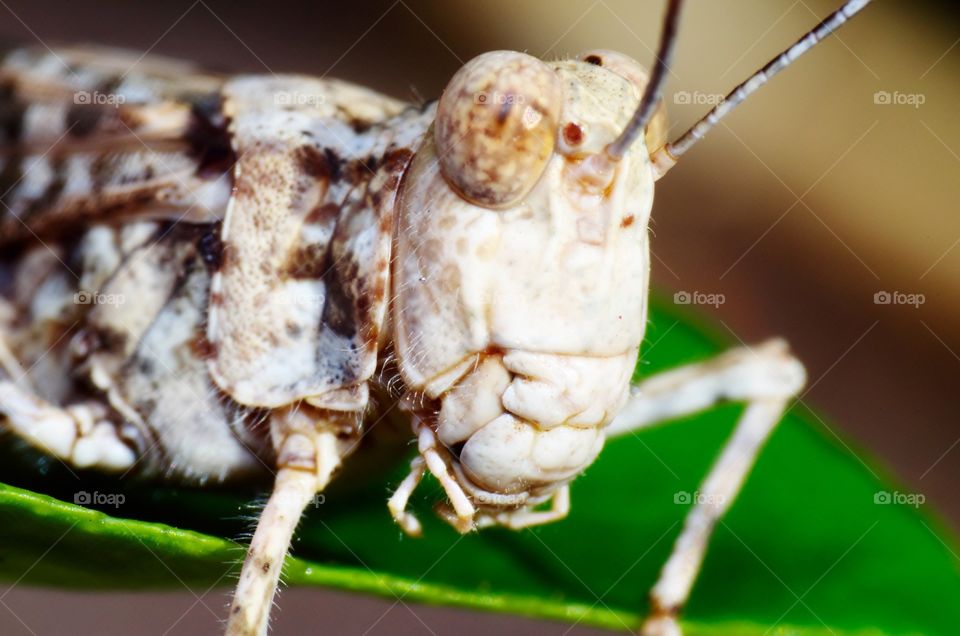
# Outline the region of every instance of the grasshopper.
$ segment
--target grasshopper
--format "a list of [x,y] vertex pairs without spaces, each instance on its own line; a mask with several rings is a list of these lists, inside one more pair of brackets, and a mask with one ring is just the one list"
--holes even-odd
[[600,50],[552,63],[509,50],[482,54],[459,69],[438,101],[415,107],[346,82],[300,76],[224,76],[207,74],[183,62],[90,48],[13,51],[0,64],[2,199],[0,242],[7,280],[0,296],[0,420],[12,434],[73,466],[187,483],[217,483],[270,468],[276,478],[243,564],[225,631],[234,636],[264,635],[285,555],[303,509],[323,490],[366,431],[372,389],[386,384],[410,422],[419,450],[387,505],[402,531],[417,536],[422,529],[406,503],[427,471],[447,493],[437,510],[460,533],[495,525],[517,529],[562,519],[570,508],[569,483],[595,460],[607,439],[732,399],[747,407],[702,486],[652,594],[643,634],[680,634],[679,620],[716,523],[728,508],[789,401],[804,386],[804,369],[779,339],[630,384],[645,325],[649,273],[648,226],[655,182],[721,118],[777,73],[863,8],[870,0],[851,0],[742,84],[678,140],[669,143],[661,92],[676,38],[681,0],[669,0],[658,54],[650,73],[623,54]]

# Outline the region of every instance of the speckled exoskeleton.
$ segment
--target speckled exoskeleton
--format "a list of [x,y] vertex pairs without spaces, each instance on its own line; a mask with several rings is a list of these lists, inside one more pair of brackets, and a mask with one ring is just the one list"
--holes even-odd
[[439,513],[462,533],[493,525],[520,528],[561,519],[569,509],[568,484],[597,458],[606,439],[731,399],[748,403],[741,420],[703,485],[651,596],[652,613],[641,629],[648,634],[679,634],[678,614],[692,587],[714,525],[732,502],[766,438],[804,381],[804,370],[779,340],[629,384],[645,328],[649,269],[647,228],[655,183],[708,128],[768,79],[866,5],[868,0],[851,0],[746,82],[680,139],[668,144],[661,94],[681,4],[670,0],[659,53],[650,75],[625,55],[600,50],[552,63],[506,50],[475,57],[453,77],[439,100],[417,108],[345,82],[299,76],[216,76],[179,62],[88,48],[14,51],[0,65],[1,202],[0,239],[5,281],[0,298],[0,421],[11,433],[71,465],[192,483],[220,482],[270,465],[276,481],[247,554],[228,621],[229,635],[263,635],[283,560],[303,508],[324,488],[364,433],[372,384],[387,378],[412,425],[419,451],[387,507],[404,532],[417,535],[421,526],[405,505],[425,472],[433,473],[447,493]]

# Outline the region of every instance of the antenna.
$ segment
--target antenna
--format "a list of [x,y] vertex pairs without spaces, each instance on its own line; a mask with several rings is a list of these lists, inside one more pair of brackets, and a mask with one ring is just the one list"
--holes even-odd
[[675,164],[678,158],[699,140],[724,117],[750,95],[798,58],[835,31],[868,4],[872,0],[848,0],[845,4],[826,18],[794,44],[773,59],[728,94],[725,99],[675,141],[669,143],[652,153],[651,159],[660,176]]
[[661,34],[659,48],[649,82],[646,86],[639,105],[625,128],[617,139],[607,146],[606,154],[615,161],[621,159],[629,147],[644,131],[660,99],[666,75],[673,53],[682,0],[670,0]]

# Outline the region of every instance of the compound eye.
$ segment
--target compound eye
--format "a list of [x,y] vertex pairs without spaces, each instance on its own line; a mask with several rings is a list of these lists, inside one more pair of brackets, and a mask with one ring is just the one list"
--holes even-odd
[[478,56],[463,66],[450,81],[439,102],[434,134],[441,171],[446,181],[466,199],[476,204],[496,208],[508,207],[522,199],[540,178],[555,147],[558,121],[562,105],[562,83],[557,74],[537,58],[519,52],[495,51]]
[[[578,60],[605,68],[625,79],[635,86],[638,92],[638,99],[643,92],[649,79],[647,72],[641,65],[628,56],[618,52],[609,50],[598,49],[589,51],[578,56]],[[647,125],[645,133],[646,144],[650,152],[657,150],[667,142],[668,123],[665,105],[661,99],[653,116]]]

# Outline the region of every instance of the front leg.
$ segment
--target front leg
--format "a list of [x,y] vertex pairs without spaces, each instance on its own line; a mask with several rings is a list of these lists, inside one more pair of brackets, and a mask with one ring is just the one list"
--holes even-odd
[[677,617],[689,596],[717,521],[723,516],[739,492],[763,445],[781,418],[789,400],[799,392],[805,381],[804,368],[789,352],[784,341],[774,340],[753,348],[736,349],[704,363],[689,365],[651,377],[633,388],[631,399],[607,430],[610,436],[625,434],[665,420],[702,410],[722,401],[743,401],[748,404],[732,435],[699,489],[699,496],[686,518],[683,529],[651,593],[651,613],[641,629],[645,636],[681,634]]

